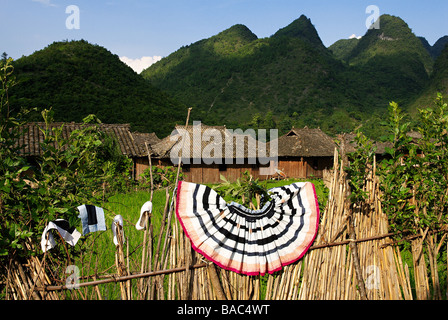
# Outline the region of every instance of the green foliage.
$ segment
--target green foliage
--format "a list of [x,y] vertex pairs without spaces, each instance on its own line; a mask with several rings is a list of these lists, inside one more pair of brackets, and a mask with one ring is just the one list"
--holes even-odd
[[23,239],[33,234],[29,228],[26,227],[27,218],[19,213],[26,211],[26,192],[30,187],[19,177],[23,172],[29,169],[26,160],[17,154],[18,147],[15,142],[20,134],[18,128],[22,123],[20,116],[17,118],[10,116],[10,108],[8,96],[10,88],[16,84],[13,74],[12,59],[5,59],[0,62],[0,80],[2,84],[0,95],[0,214],[2,217],[0,224],[0,257],[8,255],[11,251],[22,250],[24,249],[22,242]]
[[438,95],[434,109],[430,108],[420,109],[419,124],[417,130],[418,136],[410,134],[410,122],[405,122],[404,115],[396,103],[390,103],[390,117],[389,121],[390,131],[386,139],[393,145],[387,151],[390,157],[381,162],[381,187],[383,194],[382,202],[389,218],[391,229],[398,231],[408,231],[419,234],[422,230],[437,230],[445,223],[448,206],[446,190],[448,190],[448,139],[447,135],[448,115],[447,105],[444,101],[442,96]]
[[[226,201],[232,200],[240,203],[245,206],[249,208],[251,203],[256,207],[257,205],[262,206],[261,201],[268,199],[268,196],[266,188],[266,181],[260,183],[258,179],[253,179],[252,175],[247,171],[242,174],[241,181],[239,177],[236,182],[232,183],[225,178],[222,174],[220,177],[223,182],[213,187],[217,191],[223,193],[223,196]],[[257,204],[256,195],[260,196],[260,203]]]
[[[255,181],[247,171],[241,179],[237,179],[237,181],[233,183],[221,176],[222,183],[210,186],[216,191],[228,202],[235,201],[249,207],[251,203],[256,207],[258,205],[257,200],[254,196],[255,194],[259,194],[261,199],[261,195],[263,195],[265,201],[267,198],[267,191],[272,188],[288,185],[299,181],[294,179],[278,180],[265,180],[261,182],[256,179]],[[314,184],[320,210],[323,212],[327,202],[329,191],[322,179],[306,179],[306,181]],[[262,206],[261,200],[260,202],[260,206]]]
[[[175,187],[175,184],[177,176],[177,167],[170,166],[164,167],[152,166],[152,176],[154,189],[162,188],[167,187]],[[141,175],[144,180],[140,183],[145,187],[150,187],[151,181],[151,174],[150,169],[148,166]],[[184,175],[181,171],[179,174],[179,180],[182,180]]]
[[[446,252],[440,250],[446,242],[446,226],[448,206],[448,105],[439,93],[432,108],[423,108],[419,110],[418,118],[414,126],[396,102],[391,102],[389,106],[389,117],[385,126],[386,130],[384,140],[391,146],[386,149],[386,155],[377,165],[376,173],[379,179],[379,193],[382,209],[388,219],[389,230],[395,233],[404,260],[411,264],[415,262],[417,251],[428,263],[428,272],[432,281],[432,298],[441,300],[446,288]],[[372,161],[373,148],[370,141],[359,131],[355,140],[358,146],[356,151],[350,155],[351,162],[347,170],[349,176],[353,202],[362,204],[367,195],[363,188],[367,178],[366,174]],[[411,286],[415,286],[415,270],[410,269]],[[422,236],[416,239],[409,240],[408,235]],[[416,251],[414,245],[411,252],[410,242],[421,248]]]
[[369,170],[373,165],[373,159],[376,150],[371,139],[367,138],[360,130],[357,130],[354,140],[357,146],[355,151],[348,154],[349,166],[345,168],[348,175],[349,183],[351,190],[351,203],[359,203],[365,200],[368,196],[367,192],[363,189]]
[[349,39],[343,39],[339,40],[332,44],[329,48],[332,52],[335,57],[343,61],[346,61],[352,50],[355,48],[359,41],[360,40],[356,38],[353,38]]

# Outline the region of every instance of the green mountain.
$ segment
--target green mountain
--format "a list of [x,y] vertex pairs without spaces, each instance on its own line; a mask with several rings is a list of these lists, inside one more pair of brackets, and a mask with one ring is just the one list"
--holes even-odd
[[[252,120],[259,115],[272,114],[278,126],[288,130],[292,124],[314,126],[325,125],[336,131],[345,129],[350,112],[356,112],[356,107],[352,110],[345,97],[337,89],[350,81],[343,72],[343,64],[332,56],[330,51],[324,47],[314,27],[307,17],[301,17],[269,38],[258,39],[245,27],[240,25],[234,26],[213,37],[185,46],[143,71],[141,75],[153,85],[167,92],[183,103],[193,106],[193,118],[209,124],[225,124],[229,127],[243,127],[253,125]],[[336,127],[332,120],[322,121],[335,113],[342,119]],[[228,48],[217,52],[216,48]]]
[[300,17],[287,26],[277,31],[272,37],[275,38],[283,37],[284,36],[294,38],[298,38],[308,43],[312,46],[323,50],[325,47],[320,38],[315,28],[312,24],[310,19],[303,15],[300,16]]
[[446,98],[448,98],[448,46],[446,46],[436,59],[434,66],[434,70],[431,76],[428,84],[422,94],[416,98],[414,102],[410,105],[409,110],[411,114],[415,114],[419,108],[430,107],[432,106],[433,102],[437,96],[437,93],[441,93]]
[[448,43],[448,36],[443,36],[436,41],[432,47],[427,40],[423,37],[419,37],[422,43],[425,48],[429,53],[433,59],[437,59],[437,58],[442,52],[445,47]]
[[420,36],[418,37],[422,43],[423,47],[427,50],[430,55],[434,58],[431,51],[432,51],[432,47],[429,43],[425,37]]
[[369,29],[349,54],[347,60],[350,66],[361,68],[369,79],[375,79],[374,83],[376,90],[380,90],[383,97],[401,102],[406,104],[422,91],[428,81],[433,68],[433,61],[428,52],[424,47],[420,39],[415,35],[404,21],[400,18],[388,15],[382,15],[380,18],[380,29]]
[[332,44],[328,49],[331,51],[336,58],[343,61],[347,61],[347,59],[349,56],[352,50],[355,48],[359,41],[360,40],[356,38],[352,38],[350,39],[341,39]]
[[353,65],[358,65],[367,64],[373,59],[380,57],[390,57],[398,54],[415,55],[418,60],[422,62],[428,74],[432,69],[432,62],[428,53],[423,46],[420,39],[414,34],[405,21],[398,17],[385,14],[380,17],[380,29],[369,29],[349,55],[349,62]]
[[324,47],[316,30],[309,19],[303,15],[270,37],[259,39],[245,27],[240,25],[234,26],[213,37],[202,40],[180,49],[140,73],[151,84],[170,94],[183,103],[193,106],[193,118],[211,124],[225,124],[230,127],[262,126],[264,121],[273,123],[282,131],[291,126],[318,126],[330,133],[349,131],[361,123],[370,123],[370,130],[374,131],[375,125],[384,114],[391,99],[406,105],[425,87],[432,69],[433,61],[419,39],[412,32],[405,22],[399,18],[387,15],[381,16],[381,30],[369,30],[360,40],[345,41],[328,49]]
[[[121,61],[118,56],[113,54],[101,46],[82,41],[56,42],[43,49],[25,57],[20,58],[14,62],[14,73],[19,84],[11,90],[11,108],[16,111],[20,106],[28,108],[36,107],[39,111],[51,107],[54,112],[55,121],[74,121],[79,122],[86,116],[93,113],[105,123],[130,123],[133,129],[143,132],[155,132],[160,135],[168,135],[176,123],[183,123],[187,113],[186,106],[172,99],[168,95],[153,87],[139,75]],[[30,120],[42,120],[39,112],[32,114]]]
[[439,57],[443,50],[444,50],[448,43],[448,36],[444,36],[440,38],[439,38],[431,48],[431,56],[433,56],[435,58]]

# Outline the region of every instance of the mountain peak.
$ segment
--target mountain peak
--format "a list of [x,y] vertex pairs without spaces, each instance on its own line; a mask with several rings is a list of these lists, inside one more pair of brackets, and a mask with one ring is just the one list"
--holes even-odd
[[309,18],[302,14],[299,18],[295,20],[287,26],[278,30],[272,37],[280,37],[284,36],[288,37],[299,38],[315,46],[320,47],[324,47],[324,46],[318,34],[316,29]]
[[387,14],[380,15],[380,29],[370,29],[369,31],[375,30],[376,32],[380,33],[387,39],[398,39],[406,35],[413,35],[412,31],[408,25],[404,20],[399,17]]
[[409,55],[421,60],[425,67],[427,73],[430,73],[432,66],[432,61],[421,40],[413,33],[411,29],[405,21],[398,17],[386,14],[380,15],[380,28],[376,29],[369,29],[366,33],[360,40],[356,47],[352,50],[348,59],[351,64],[364,64],[373,58],[395,55],[404,59],[403,55]]
[[221,54],[227,54],[232,53],[238,51],[242,47],[251,42],[259,38],[248,28],[244,25],[240,24],[236,24],[229,28],[210,38],[205,41],[212,46],[215,52]]
[[380,23],[380,27],[377,29],[373,28],[368,30],[361,41],[361,42],[368,43],[386,41],[405,41],[403,42],[412,41],[414,44],[418,38],[414,34],[411,29],[405,21],[399,17],[387,14],[384,14],[379,17]]
[[217,36],[223,36],[223,35],[242,38],[249,41],[257,40],[257,36],[246,26],[242,24],[235,24],[229,28],[219,33]]

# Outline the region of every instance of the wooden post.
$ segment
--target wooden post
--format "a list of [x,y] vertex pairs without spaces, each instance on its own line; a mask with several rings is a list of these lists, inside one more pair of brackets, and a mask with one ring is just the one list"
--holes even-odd
[[[149,259],[149,271],[151,271],[151,262],[152,256],[147,257],[146,254],[147,249],[146,248],[147,245],[148,231],[150,234],[149,241],[150,251],[152,251],[152,237],[150,232],[149,231],[149,227],[150,223],[151,213],[145,211],[142,218],[145,223],[144,235],[142,252],[142,256],[141,267],[140,272],[143,273],[147,271],[145,267],[147,264],[147,259]],[[153,183],[152,167],[151,156],[148,146],[147,142],[145,140],[145,145],[147,153],[150,173],[150,201],[152,201],[154,188]],[[141,299],[143,299],[147,290],[147,287],[144,287],[145,281],[142,279],[140,279],[140,286],[139,294]]]
[[[117,222],[113,222],[115,223],[116,231],[116,235],[118,244],[116,246],[115,258],[115,262],[117,270],[119,277],[125,276],[126,274],[126,270],[124,258],[123,247],[123,243],[124,239],[121,225]],[[126,290],[125,286],[122,281],[121,283],[120,281],[120,287],[122,300],[126,300],[128,299]]]
[[361,298],[363,300],[367,300],[367,296],[366,292],[365,285],[362,275],[361,267],[360,265],[357,245],[355,239],[356,241],[356,236],[354,226],[353,218],[352,216],[348,219],[349,227],[349,231],[351,240],[349,245],[352,253],[353,261],[357,280]]
[[210,263],[207,268],[214,291],[218,300],[227,300],[222,287],[219,277],[216,270],[216,266],[212,263]]

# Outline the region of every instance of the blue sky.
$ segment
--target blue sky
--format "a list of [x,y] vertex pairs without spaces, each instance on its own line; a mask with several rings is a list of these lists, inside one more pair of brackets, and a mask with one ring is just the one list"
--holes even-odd
[[[121,57],[127,57],[130,62],[142,62],[148,64],[167,55],[181,47],[216,34],[238,23],[244,24],[260,38],[268,37],[303,14],[310,18],[325,45],[328,46],[340,39],[350,37],[353,33],[360,37],[366,33],[366,20],[372,13],[366,13],[367,6],[373,5],[377,6],[381,14],[390,14],[398,16],[405,20],[416,35],[426,37],[430,44],[448,33],[448,0],[428,0],[424,1],[408,0],[316,0],[312,1],[290,0],[130,0],[7,0],[0,0],[0,51],[16,59],[42,49],[54,41],[84,39],[91,43],[100,45]],[[72,11],[66,12],[68,5],[75,5],[79,10],[79,29],[67,29],[66,20],[72,17]]]

